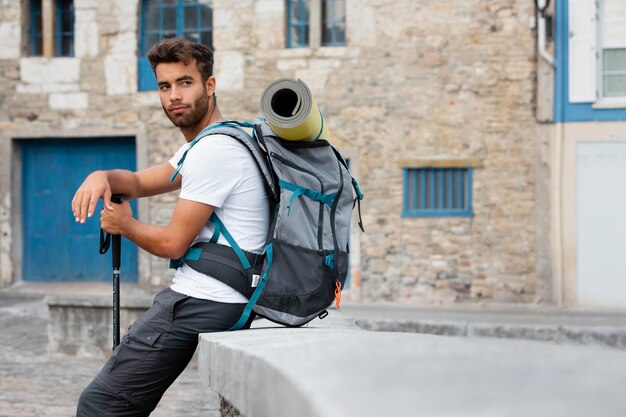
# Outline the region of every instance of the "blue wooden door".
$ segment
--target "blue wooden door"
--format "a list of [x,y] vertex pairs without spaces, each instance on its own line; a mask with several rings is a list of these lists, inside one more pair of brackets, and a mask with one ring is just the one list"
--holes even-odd
[[[135,170],[135,138],[84,138],[80,139],[49,139],[25,140],[21,142],[22,164],[22,224],[23,236],[22,279],[26,281],[62,282],[69,281],[109,281],[112,275],[111,256],[110,250],[106,255],[99,255],[99,214],[103,204],[100,200],[94,215],[83,224],[76,223],[71,210],[71,200],[76,190],[88,174],[94,170],[120,168]],[[137,247],[126,239],[122,239],[121,281],[137,281]],[[133,202],[133,213],[137,212]]]

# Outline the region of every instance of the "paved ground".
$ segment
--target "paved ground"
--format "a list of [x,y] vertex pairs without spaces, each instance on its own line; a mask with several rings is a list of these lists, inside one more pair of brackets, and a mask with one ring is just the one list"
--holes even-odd
[[[76,402],[83,388],[99,370],[103,361],[99,359],[79,358],[56,353],[46,353],[47,337],[47,307],[43,301],[43,296],[33,295],[4,295],[0,294],[0,417],[70,417],[75,415]],[[200,384],[196,365],[192,363],[165,395],[152,417],[175,417],[179,416],[194,417],[219,417],[219,401],[217,395]]]
[[[457,307],[405,306],[386,304],[363,305],[345,303],[341,313],[332,315],[350,325],[355,322],[362,328],[374,330],[411,332],[472,337],[493,337],[527,339],[566,344],[599,345],[626,350],[626,315],[623,311],[572,309],[536,306],[529,307],[491,306],[486,308],[462,306]],[[81,391],[102,366],[103,359],[92,359],[47,352],[47,307],[43,300],[45,294],[67,292],[69,286],[47,286],[45,292],[35,285],[33,289],[25,288],[0,291],[0,417],[74,417],[75,404]],[[201,384],[196,366],[192,363],[165,395],[152,417],[215,417],[219,416],[219,401],[217,395]],[[97,286],[91,289],[96,293],[104,291]],[[316,324],[333,324],[328,320]],[[80,287],[82,293],[86,288]]]

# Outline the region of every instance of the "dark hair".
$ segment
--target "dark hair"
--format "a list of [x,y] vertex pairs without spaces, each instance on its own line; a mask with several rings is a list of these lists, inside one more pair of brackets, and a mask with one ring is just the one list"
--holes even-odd
[[156,73],[156,68],[159,63],[171,63],[182,62],[188,65],[193,60],[195,60],[203,82],[205,82],[213,74],[213,65],[214,61],[212,49],[202,44],[192,42],[183,38],[170,38],[165,39],[154,45],[152,47],[147,54],[149,60],[153,71]]

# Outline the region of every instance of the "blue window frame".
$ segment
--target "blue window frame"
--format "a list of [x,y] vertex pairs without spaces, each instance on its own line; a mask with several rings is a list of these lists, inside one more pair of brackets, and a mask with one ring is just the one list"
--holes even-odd
[[30,25],[29,29],[30,35],[30,55],[35,56],[39,56],[43,54],[43,33],[42,10],[42,0],[32,0],[30,4]]
[[404,170],[404,192],[403,213],[404,217],[422,217],[453,216],[467,217],[472,216],[472,168],[409,168]]
[[57,0],[56,4],[55,47],[55,56],[74,56],[74,7],[73,0]]
[[141,7],[138,68],[139,91],[157,90],[156,80],[146,55],[152,46],[163,39],[175,37],[184,38],[212,47],[212,36],[213,32],[212,21],[212,1],[208,0],[142,0]]
[[[54,56],[61,57],[67,57],[74,56],[74,7],[73,0],[55,0],[54,5],[55,16],[54,19],[55,24],[54,31]],[[31,0],[30,5],[30,28],[29,26],[30,42],[29,48],[31,56],[39,56],[43,55],[43,45],[44,41],[43,26],[42,0]]]
[[346,4],[345,0],[322,0],[322,46],[338,47],[346,45]]
[[287,48],[301,48],[309,46],[309,0],[287,0]]

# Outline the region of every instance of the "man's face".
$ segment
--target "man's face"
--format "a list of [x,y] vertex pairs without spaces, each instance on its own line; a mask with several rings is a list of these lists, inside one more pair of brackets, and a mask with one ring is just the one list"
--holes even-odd
[[[213,93],[212,82],[203,83],[195,61],[191,61],[188,65],[182,62],[157,64],[156,75],[161,103],[165,113],[170,120],[176,127],[185,129],[195,127],[207,116],[209,108],[209,98]],[[211,90],[207,89],[207,84]]]

